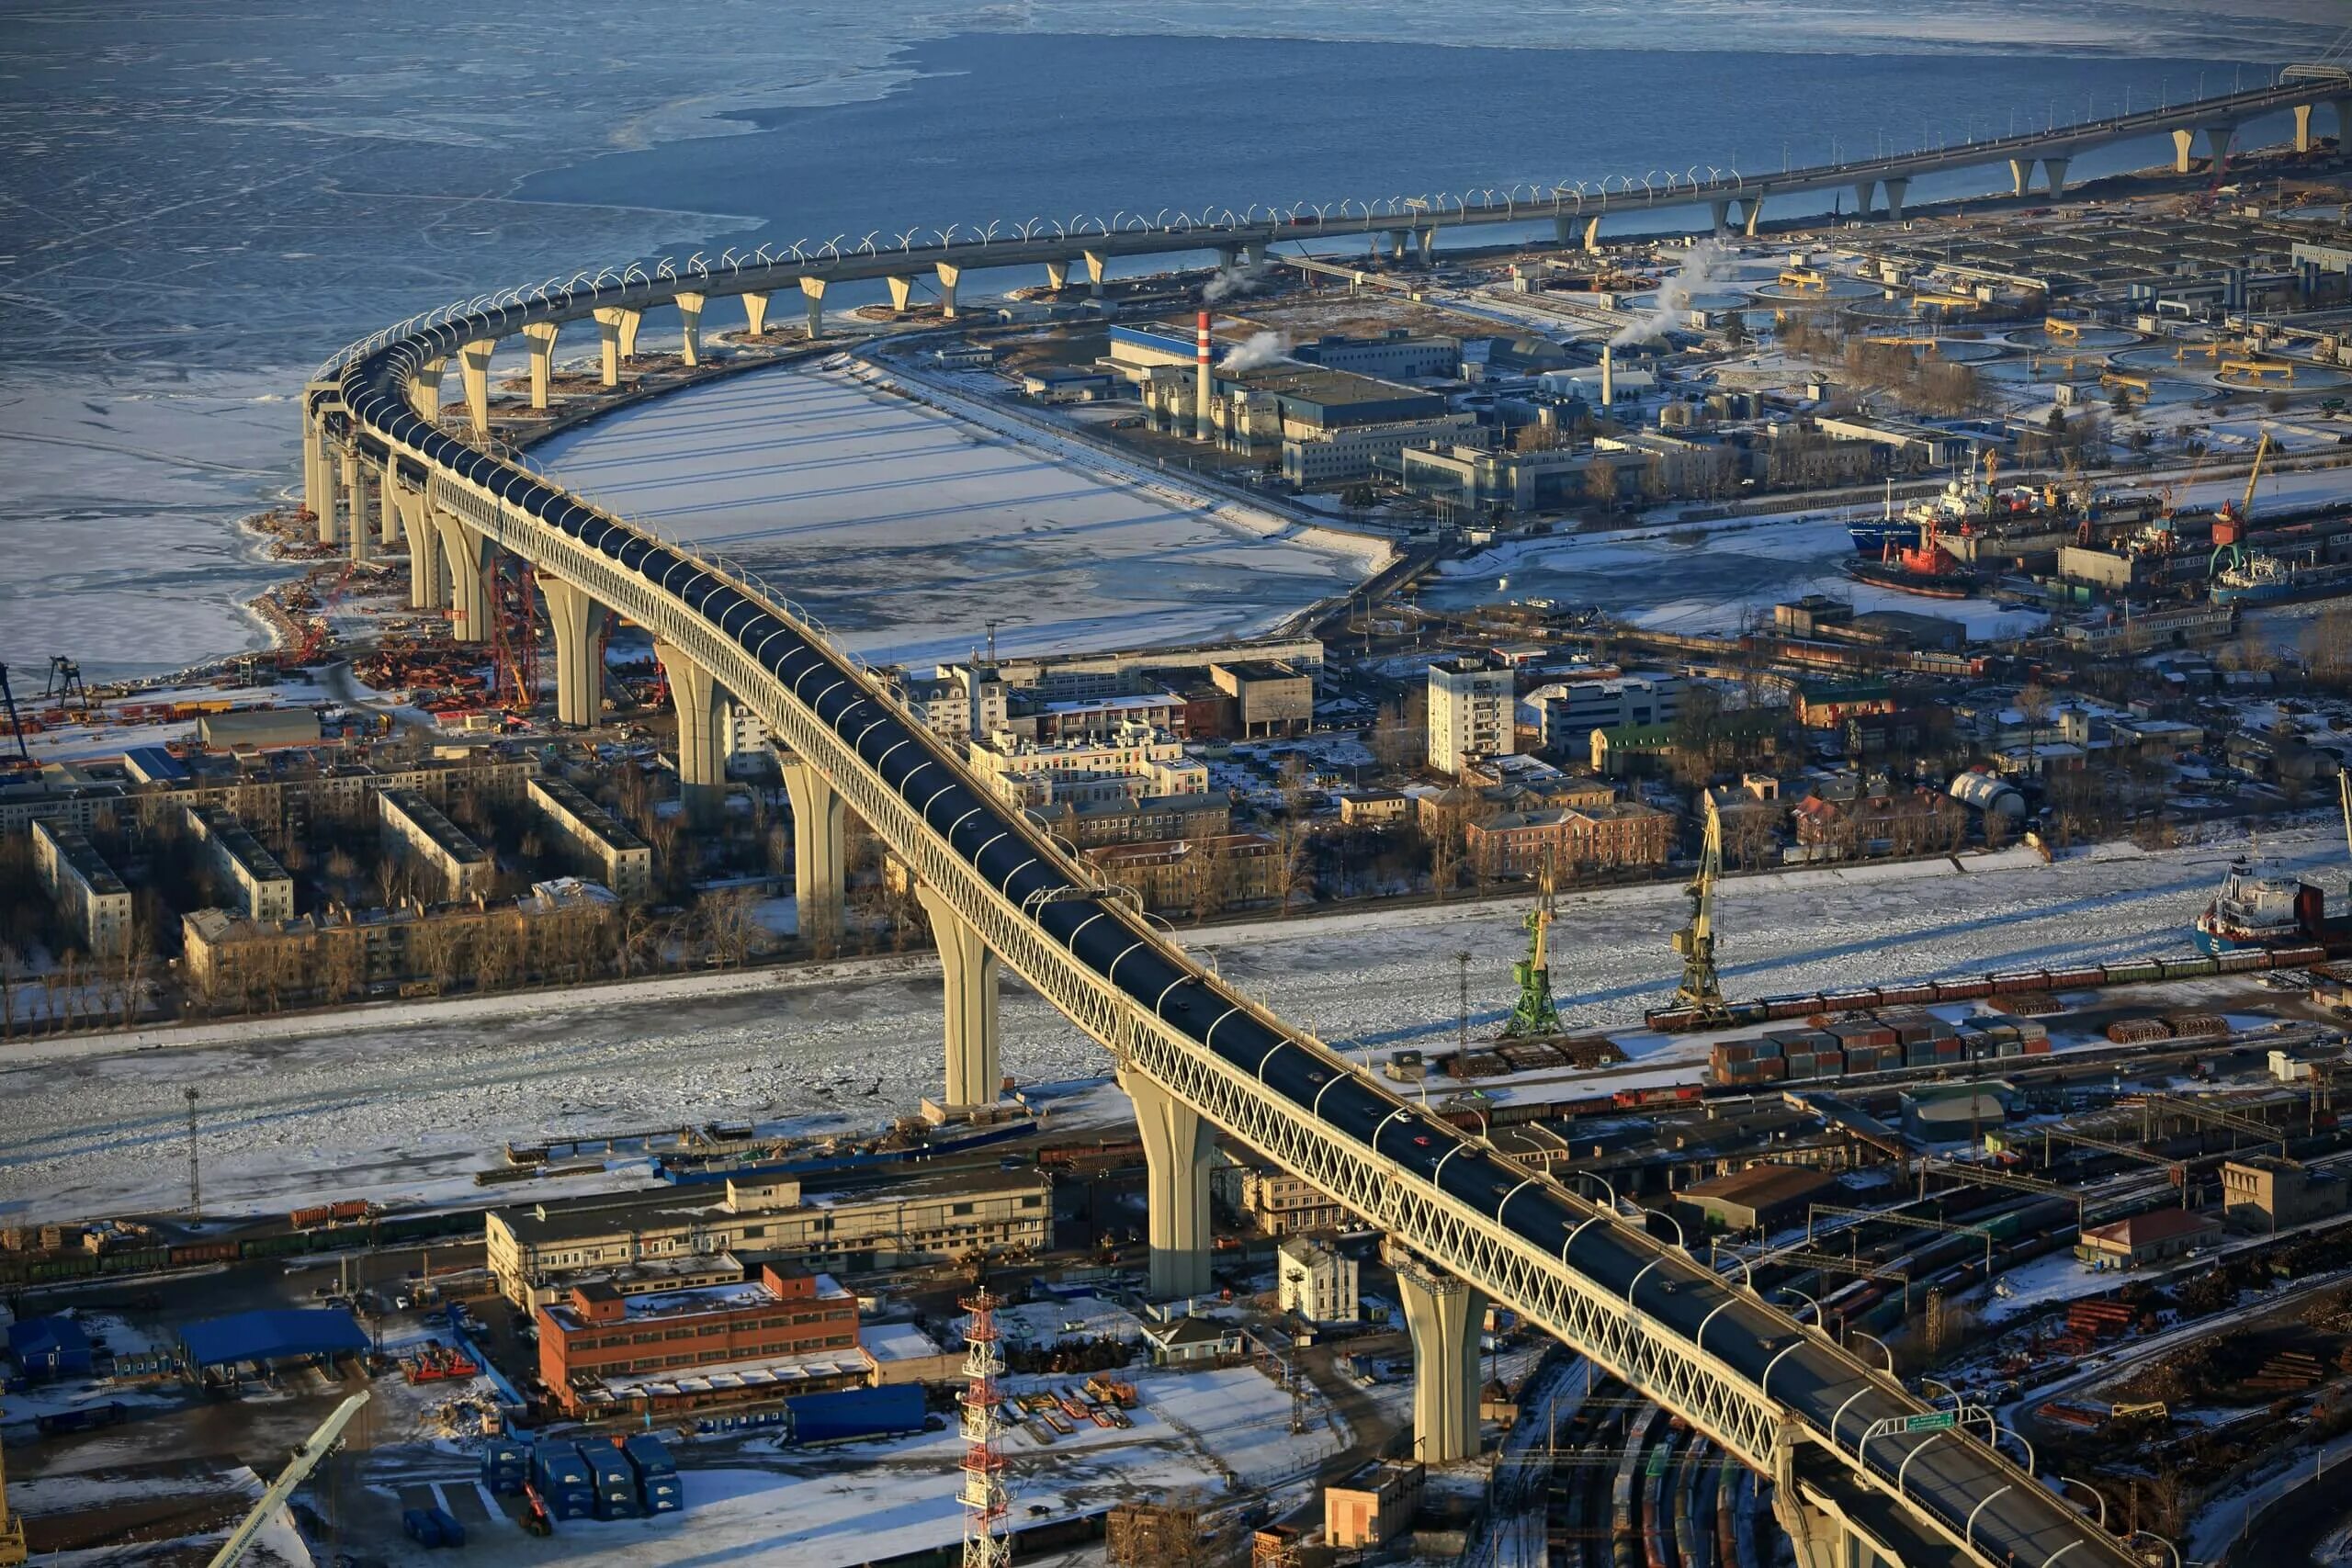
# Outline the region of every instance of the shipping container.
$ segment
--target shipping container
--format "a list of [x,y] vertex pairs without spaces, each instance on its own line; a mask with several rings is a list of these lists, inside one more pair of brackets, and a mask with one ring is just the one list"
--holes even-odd
[[640,1513],[637,1474],[618,1447],[605,1441],[593,1441],[582,1444],[582,1452],[590,1464],[594,1478],[595,1517],[601,1519],[638,1517]]
[[791,1441],[801,1443],[819,1443],[898,1434],[922,1429],[926,1413],[922,1388],[911,1383],[797,1396],[785,1401],[790,1422]]
[[570,1443],[539,1443],[533,1454],[533,1483],[552,1516],[560,1520],[588,1517],[594,1516],[596,1497],[592,1470],[577,1446]]
[[683,1508],[683,1489],[673,1460],[660,1438],[647,1432],[629,1437],[621,1449],[636,1477],[642,1511],[649,1516]]

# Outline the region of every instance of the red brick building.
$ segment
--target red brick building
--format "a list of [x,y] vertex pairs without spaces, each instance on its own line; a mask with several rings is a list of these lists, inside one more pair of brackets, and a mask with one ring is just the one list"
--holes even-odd
[[[704,1383],[711,1399],[681,1401],[657,1390],[655,1397],[671,1408],[734,1394],[797,1393],[864,1382],[871,1365],[859,1347],[856,1297],[828,1276],[787,1273],[768,1265],[754,1280],[626,1296],[601,1281],[578,1285],[564,1299],[537,1309],[541,1379],[553,1396],[576,1414],[585,1404],[608,1404],[611,1385],[675,1390],[680,1379]],[[839,1367],[841,1375],[808,1378],[813,1362]]]
[[1663,865],[1669,852],[1674,826],[1672,815],[1635,802],[1619,801],[1607,804],[1511,813],[1464,826],[1465,852],[1472,863],[1489,876],[1532,876],[1548,861],[1566,874],[1583,869]]

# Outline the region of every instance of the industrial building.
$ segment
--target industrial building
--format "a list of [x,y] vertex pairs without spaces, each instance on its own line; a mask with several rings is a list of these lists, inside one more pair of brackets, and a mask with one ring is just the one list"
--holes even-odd
[[1306,733],[1314,720],[1314,681],[1306,672],[1277,660],[1259,660],[1213,663],[1208,672],[1216,689],[1232,699],[1238,735],[1247,738],[1282,737]]
[[[857,1298],[829,1276],[767,1268],[748,1280],[628,1295],[598,1280],[575,1284],[565,1297],[537,1308],[540,1379],[570,1414],[580,1415],[611,1404],[673,1409],[856,1385],[868,1381],[871,1364],[859,1351]],[[664,1398],[647,1390],[649,1380],[676,1392]]]
[[1279,1309],[1314,1324],[1351,1324],[1361,1320],[1359,1265],[1356,1259],[1317,1239],[1295,1235],[1283,1242],[1277,1252],[1277,1287]]
[[32,824],[31,840],[36,869],[44,890],[87,954],[101,958],[117,957],[128,949],[132,931],[132,898],[126,886],[98,852],[80,831],[68,825],[42,820]]
[[1429,767],[1439,773],[1455,777],[1473,761],[1513,753],[1516,748],[1516,703],[1514,676],[1510,667],[1499,660],[1479,656],[1465,656],[1431,664],[1428,672],[1426,717]]
[[233,894],[238,910],[250,919],[262,923],[288,921],[294,917],[294,889],[290,875],[234,815],[217,806],[188,806],[183,809],[187,830],[205,848],[209,863],[223,890]]
[[2254,1156],[2227,1161],[2221,1169],[2225,1220],[2232,1225],[2254,1231],[2275,1231],[2344,1213],[2347,1207],[2347,1181],[2340,1173],[2315,1169],[2301,1162],[2271,1156]]
[[432,877],[443,897],[453,900],[488,896],[495,870],[492,857],[421,794],[408,790],[389,788],[378,795],[385,851],[412,860]]
[[1399,1460],[1382,1460],[1346,1481],[1325,1488],[1324,1539],[1329,1548],[1360,1551],[1382,1546],[1408,1525],[1420,1507],[1426,1479],[1425,1466]]
[[2177,1258],[2219,1240],[2222,1234],[2222,1222],[2208,1213],[2186,1209],[2167,1208],[2134,1215],[2117,1222],[2083,1230],[2075,1251],[2076,1258],[2097,1269],[2132,1269]]
[[1524,702],[1537,710],[1543,750],[1555,754],[1582,759],[1589,753],[1591,732],[1597,728],[1669,724],[1676,718],[1687,682],[1683,677],[1668,673],[1647,673],[1552,682],[1530,694]]
[[1458,338],[1442,335],[1417,335],[1407,328],[1396,328],[1374,336],[1324,335],[1311,342],[1295,344],[1288,352],[1292,360],[1370,377],[1395,379],[1455,379],[1462,369],[1463,345]]
[[744,1177],[652,1192],[594,1195],[491,1212],[486,1225],[488,1263],[503,1295],[519,1305],[536,1306],[561,1298],[574,1277],[640,1262],[726,1251],[752,1261],[855,1269],[1045,1249],[1051,1235],[1051,1184],[1037,1173],[998,1169],[921,1174],[867,1192],[805,1195],[797,1179]]
[[1705,1224],[1726,1230],[1770,1230],[1804,1215],[1810,1203],[1835,1186],[1835,1178],[1824,1171],[1798,1166],[1762,1162],[1681,1189],[1677,1197],[1698,1211]]
[[196,725],[200,745],[210,750],[315,746],[322,737],[318,712],[310,708],[273,707],[199,715]]
[[651,850],[640,838],[567,782],[551,778],[533,778],[528,784],[528,796],[584,864],[589,865],[616,897],[627,903],[642,902],[650,896],[652,884]]

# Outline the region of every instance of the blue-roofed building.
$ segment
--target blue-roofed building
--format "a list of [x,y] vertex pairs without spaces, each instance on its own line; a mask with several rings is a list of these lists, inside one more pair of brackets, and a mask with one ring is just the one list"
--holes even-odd
[[369,1341],[349,1312],[336,1309],[258,1310],[191,1323],[181,1332],[180,1355],[184,1369],[193,1377],[209,1368],[300,1359],[326,1358],[366,1352]]
[[89,1375],[93,1370],[93,1352],[86,1334],[76,1321],[58,1315],[22,1320],[8,1326],[8,1351],[28,1379],[35,1380]]
[[159,744],[131,748],[124,753],[126,770],[134,781],[143,784],[178,785],[187,783],[192,776],[191,771],[183,761]]

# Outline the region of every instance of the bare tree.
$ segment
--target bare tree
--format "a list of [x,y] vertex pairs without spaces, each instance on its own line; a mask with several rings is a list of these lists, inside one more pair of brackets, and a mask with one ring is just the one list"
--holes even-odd
[[724,964],[740,965],[747,960],[761,928],[756,917],[756,898],[748,887],[729,887],[706,894],[700,908],[701,922],[715,956]]

